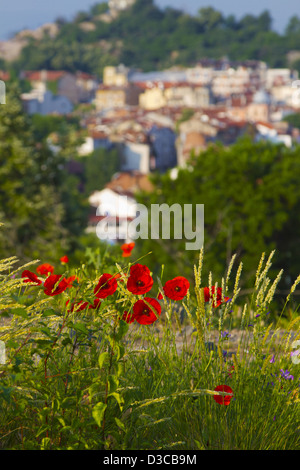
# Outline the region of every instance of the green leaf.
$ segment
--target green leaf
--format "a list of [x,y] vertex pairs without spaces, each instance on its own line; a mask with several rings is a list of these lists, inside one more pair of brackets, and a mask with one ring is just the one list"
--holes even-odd
[[108,395],[110,397],[114,397],[119,405],[121,411],[123,410],[124,400],[122,396],[118,393],[117,392],[113,392]]
[[123,320],[120,320],[119,325],[119,327],[115,337],[116,340],[119,341],[124,337],[127,332],[129,328],[129,324]]
[[77,324],[73,324],[72,327],[77,331],[81,333],[83,333],[87,335],[89,334],[89,331],[88,331],[83,323],[75,323]]
[[41,450],[45,450],[49,448],[51,443],[51,439],[49,438],[43,438],[41,444]]
[[109,359],[110,357],[108,352],[106,351],[102,353],[101,353],[99,357],[98,362],[100,369],[104,367],[109,363]]
[[94,406],[92,411],[92,415],[98,426],[100,427],[103,420],[104,414],[107,407],[107,404],[102,403],[104,402],[99,402]]
[[108,378],[108,381],[109,393],[112,393],[116,391],[119,385],[119,381],[116,376],[112,375],[111,374]]
[[13,309],[11,312],[13,315],[20,316],[27,319],[28,317],[28,315],[25,309],[23,308],[15,308],[17,309]]
[[57,316],[61,316],[61,312],[57,312],[53,309],[47,309],[43,312],[42,317]]
[[76,402],[76,398],[74,397],[67,397],[62,401],[61,406],[61,408],[65,409],[69,408],[73,408]]
[[124,423],[119,419],[115,417],[115,420],[118,427],[124,431],[126,431],[126,429]]

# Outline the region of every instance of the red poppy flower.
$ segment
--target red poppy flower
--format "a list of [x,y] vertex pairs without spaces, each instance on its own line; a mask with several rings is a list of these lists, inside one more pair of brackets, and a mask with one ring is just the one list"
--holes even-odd
[[60,258],[61,263],[63,263],[64,264],[69,262],[69,260],[67,256],[65,254],[64,256]]
[[[77,302],[73,302],[69,311],[73,312],[76,306],[76,312],[84,310],[88,307],[90,309],[96,309],[100,307],[101,303],[100,299],[95,298],[93,304],[89,304],[89,302],[81,300],[82,301]],[[66,303],[66,305],[68,305],[70,301],[68,300]]]
[[67,287],[69,288],[70,286],[71,288],[75,279],[78,283],[79,281],[79,280],[77,276],[73,275],[74,276],[71,276],[67,278],[65,278],[65,279],[67,283]]
[[[215,286],[211,286],[211,290],[209,287],[204,287],[204,298],[205,302],[209,302],[209,300],[213,299],[215,295]],[[212,306],[215,308],[221,305],[222,303],[222,288],[218,286],[215,300]],[[229,299],[229,297],[224,297],[224,302],[227,302]]]
[[95,299],[94,300],[93,304],[91,304],[89,305],[89,309],[97,309],[99,308],[101,304],[101,300],[97,298]]
[[185,278],[181,276],[178,276],[173,279],[166,282],[163,288],[165,295],[169,298],[173,300],[182,300],[186,295],[190,285],[189,281]]
[[122,321],[123,320],[128,323],[133,323],[135,320],[134,315],[129,313],[127,312],[129,311],[124,311],[124,313],[122,317]]
[[128,257],[130,256],[132,251],[135,246],[135,244],[133,241],[132,243],[124,244],[121,246],[121,250],[123,251],[122,257]]
[[158,300],[163,300],[163,296],[161,292],[159,292],[158,297],[157,295]]
[[61,279],[62,276],[60,275],[51,274],[45,281],[44,284],[44,293],[47,295],[52,296],[57,295],[61,293],[67,289],[68,286],[69,288],[68,281],[64,278]]
[[36,274],[28,270],[24,270],[22,273],[21,277],[24,278],[23,282],[26,283],[33,283],[34,285],[38,285],[42,284],[42,281],[38,278]]
[[117,289],[117,282],[115,278],[115,277],[108,273],[104,273],[100,278],[98,283],[94,290],[94,293],[98,299],[103,299],[113,294]]
[[[232,395],[214,395],[213,397],[215,401],[219,404],[228,406],[229,405],[232,398]],[[218,385],[214,390],[214,391],[221,392],[225,392],[233,394],[232,388],[226,385]]]
[[130,275],[127,282],[127,289],[132,293],[137,295],[141,295],[146,293],[146,292],[150,291],[153,285],[153,280],[151,276],[149,268],[146,265],[136,264],[130,267]]
[[[144,301],[143,299],[139,300],[134,304],[133,309],[134,319],[140,324],[145,325],[153,324],[161,313],[161,307],[158,301],[153,298],[145,297]],[[150,304],[151,306],[147,305]]]
[[[121,273],[116,273],[114,276],[115,279],[119,282],[124,282],[125,280],[123,276],[124,275],[119,274]],[[126,278],[126,275],[125,276]]]
[[[80,301],[78,302],[73,302],[69,311],[73,312],[74,310],[74,308],[76,312],[84,310],[89,304],[88,302]],[[67,306],[69,303],[69,299],[66,303]],[[76,306],[76,310],[75,308]]]
[[54,269],[55,268],[51,265],[47,263],[43,263],[45,264],[39,265],[36,269],[37,273],[41,275],[48,275],[49,273],[53,273]]

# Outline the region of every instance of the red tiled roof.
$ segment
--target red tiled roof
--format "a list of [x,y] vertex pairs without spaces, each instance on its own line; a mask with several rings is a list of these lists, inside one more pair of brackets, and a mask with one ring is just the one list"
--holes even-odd
[[0,70],[0,79],[4,81],[8,81],[10,78],[10,74],[11,73]]
[[23,71],[22,74],[27,80],[32,81],[38,81],[44,79],[48,81],[55,81],[57,80],[66,74],[68,73],[64,71]]

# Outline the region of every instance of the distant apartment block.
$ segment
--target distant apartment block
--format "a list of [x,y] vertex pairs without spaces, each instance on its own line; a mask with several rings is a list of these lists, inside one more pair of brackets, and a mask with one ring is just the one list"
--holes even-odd
[[100,85],[96,91],[95,96],[94,103],[97,111],[100,111],[118,108],[123,108],[128,105],[129,106],[137,106],[139,103],[139,97],[142,91],[140,88],[135,85],[130,83],[129,85],[123,86],[111,85],[113,86],[104,85]]
[[119,87],[126,86],[128,83],[128,78],[130,69],[126,67],[122,64],[118,65],[120,66],[108,66],[104,67],[103,74],[103,85],[108,86],[108,87],[115,86]]

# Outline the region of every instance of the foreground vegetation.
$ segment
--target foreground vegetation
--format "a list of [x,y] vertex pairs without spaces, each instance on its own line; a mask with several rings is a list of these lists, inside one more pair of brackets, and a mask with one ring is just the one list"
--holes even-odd
[[[80,269],[71,269],[65,256],[54,266],[44,263],[34,263],[14,269],[17,260],[13,257],[1,262],[1,318],[0,338],[6,345],[6,362],[0,365],[0,449],[70,449],[155,450],[161,449],[192,450],[217,449],[284,450],[299,449],[299,364],[294,359],[294,341],[300,339],[298,311],[279,338],[280,313],[274,321],[270,319],[269,311],[281,274],[272,282],[268,276],[274,252],[266,259],[263,254],[257,269],[253,295],[243,304],[239,296],[243,269],[242,262],[237,267],[233,256],[223,279],[203,278],[203,250],[195,267],[193,283],[181,276],[166,279],[163,272],[155,279],[147,266],[148,258],[125,262],[133,257],[135,248],[131,245],[112,263],[108,251],[82,265]],[[233,328],[240,333],[237,348],[230,348],[230,339]],[[288,307],[300,278],[295,280],[283,309]]]

